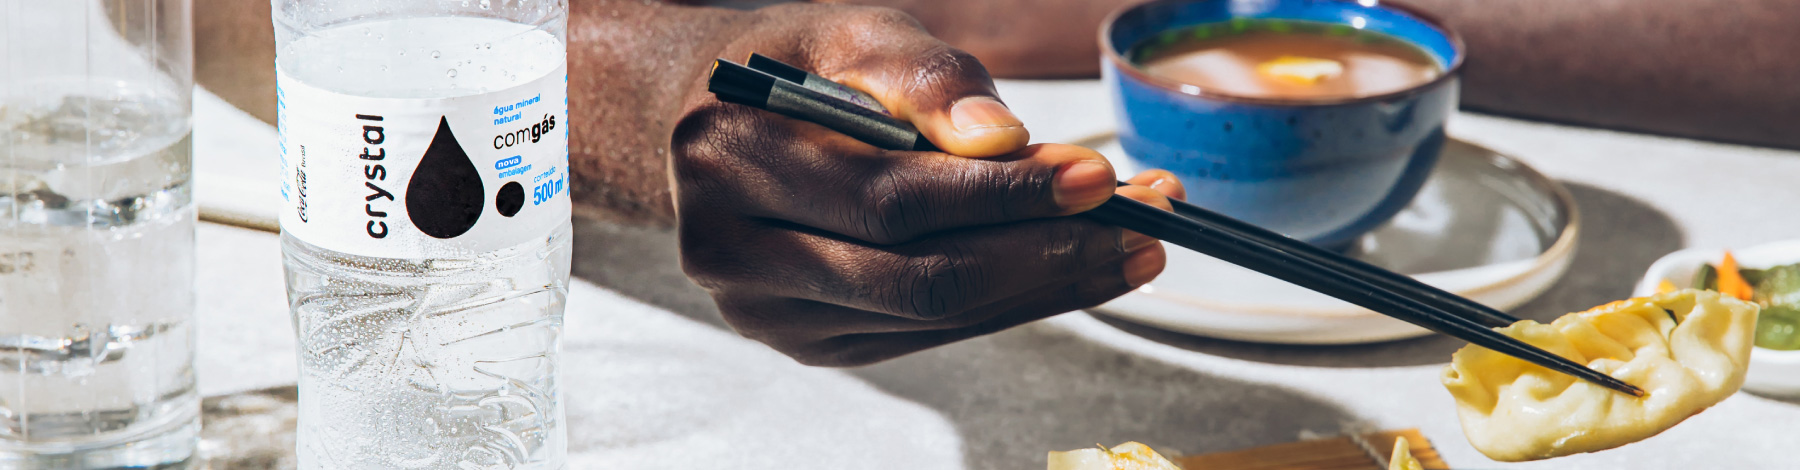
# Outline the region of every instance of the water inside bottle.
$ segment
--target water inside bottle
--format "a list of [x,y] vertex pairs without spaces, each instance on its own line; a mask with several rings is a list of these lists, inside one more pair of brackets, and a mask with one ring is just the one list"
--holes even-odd
[[[375,258],[332,252],[286,234],[283,239],[289,295],[301,352],[299,463],[305,469],[459,469],[472,468],[563,469],[566,447],[562,404],[555,369],[570,260],[570,228],[566,222],[552,232],[513,247],[456,258],[416,259]],[[536,80],[559,68],[564,57],[561,39],[534,26],[484,18],[427,17],[363,22],[314,31],[280,51],[278,66],[288,78],[340,94],[384,98],[448,98],[501,90]]]

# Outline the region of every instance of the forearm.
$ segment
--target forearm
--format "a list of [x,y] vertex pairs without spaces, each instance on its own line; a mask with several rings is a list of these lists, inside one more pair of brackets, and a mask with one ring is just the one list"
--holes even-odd
[[578,215],[639,224],[669,225],[674,221],[668,173],[669,139],[687,93],[706,72],[713,57],[755,20],[755,13],[739,11],[641,2],[637,0],[575,0],[572,5],[569,35],[570,111],[574,126],[570,143],[572,171],[575,177],[572,193]]
[[816,0],[825,3],[843,3],[895,8],[914,16],[933,35],[978,57],[996,78],[1082,78],[1097,76],[1100,58],[1097,38],[1100,24],[1107,14],[1125,5],[1139,3],[1143,0],[988,0],[966,1],[926,0]]
[[1563,122],[1773,146],[1800,147],[1800,133],[1793,130],[1800,117],[1800,63],[1792,59],[1792,51],[1800,47],[1793,25],[1800,20],[1800,3],[1787,0],[1733,0],[1695,3],[1685,0],[1514,0],[1508,1],[1410,0],[1440,16],[1464,35],[1471,54],[1464,73],[1463,106],[1473,109]]
[[266,0],[193,0],[195,74],[196,82],[233,105],[268,123],[275,122],[275,42],[270,13],[271,3]]

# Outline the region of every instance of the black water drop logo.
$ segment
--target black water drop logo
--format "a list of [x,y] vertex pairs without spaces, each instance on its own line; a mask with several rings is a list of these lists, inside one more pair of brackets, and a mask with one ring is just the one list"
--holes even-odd
[[446,119],[441,118],[437,131],[408,184],[405,197],[410,220],[423,233],[439,239],[453,238],[461,235],[473,227],[482,213],[486,197],[479,172],[451,131]]

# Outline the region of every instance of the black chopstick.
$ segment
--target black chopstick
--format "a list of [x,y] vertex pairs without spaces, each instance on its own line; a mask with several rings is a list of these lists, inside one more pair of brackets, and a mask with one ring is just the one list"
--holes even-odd
[[1337,254],[1305,242],[1281,235],[1273,231],[1178,200],[1170,200],[1175,213],[1191,219],[1203,220],[1218,229],[1233,232],[1243,237],[1254,239],[1318,264],[1333,266],[1336,270],[1361,276],[1387,289],[1413,298],[1439,309],[1451,312],[1460,312],[1459,316],[1472,319],[1488,327],[1504,327],[1520,321],[1520,319],[1469,299],[1426,284],[1415,279],[1350,257]]
[[[1105,203],[1083,215],[1102,222],[1145,234],[1369,309],[1374,311],[1633,396],[1644,396],[1640,388],[1492,330],[1476,319],[1500,327],[1513,322],[1511,317],[1475,303],[1392,272],[1327,251],[1185,202],[1176,212],[1168,212],[1116,194]],[[883,148],[905,150],[937,150],[916,129],[883,113],[726,60],[716,60],[708,88],[722,101],[748,105],[822,125]]]

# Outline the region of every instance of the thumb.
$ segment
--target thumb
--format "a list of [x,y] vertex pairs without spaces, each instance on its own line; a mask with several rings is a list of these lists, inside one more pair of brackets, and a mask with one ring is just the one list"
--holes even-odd
[[910,122],[929,140],[946,153],[960,156],[981,158],[1009,154],[1023,149],[1029,142],[1029,133],[1023,124],[998,97],[986,68],[971,55],[925,36],[919,47],[894,47],[866,57],[852,66],[840,70],[832,79],[869,93],[898,118]]

